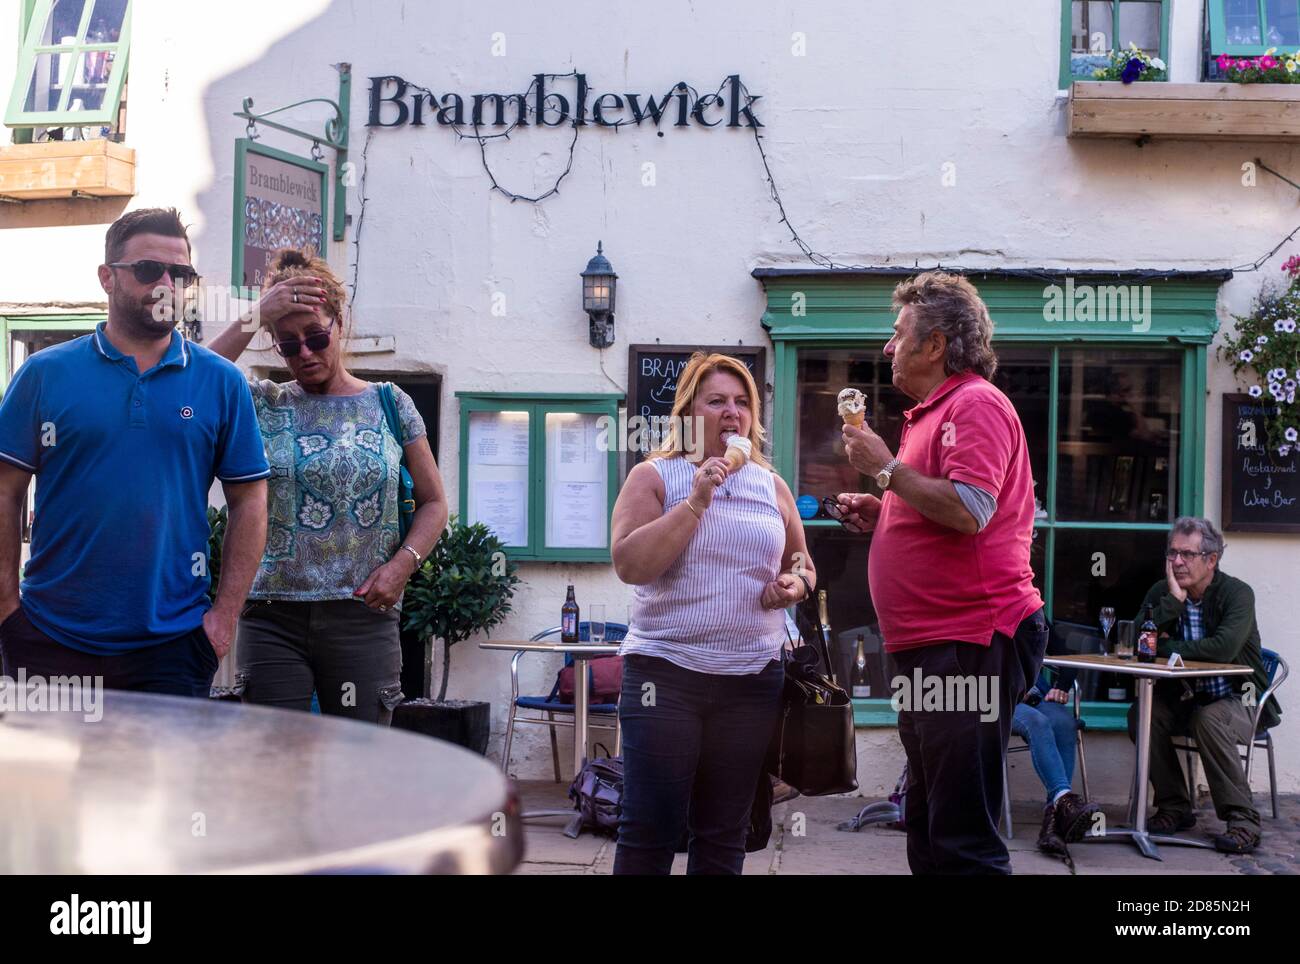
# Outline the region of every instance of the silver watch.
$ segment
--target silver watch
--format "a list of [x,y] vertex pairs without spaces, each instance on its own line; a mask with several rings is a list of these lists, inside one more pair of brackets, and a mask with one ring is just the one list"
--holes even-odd
[[889,461],[875,477],[876,484],[883,490],[888,490],[891,480],[893,474],[902,463],[900,458],[896,457]]

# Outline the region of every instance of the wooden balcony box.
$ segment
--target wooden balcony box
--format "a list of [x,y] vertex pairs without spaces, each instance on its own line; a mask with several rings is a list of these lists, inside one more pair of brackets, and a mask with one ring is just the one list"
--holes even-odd
[[105,139],[81,141],[54,141],[31,144],[18,144],[0,147],[0,196],[23,201],[81,196],[104,197],[132,196],[135,192],[135,153],[133,149]]
[[1079,82],[1072,83],[1069,106],[1068,134],[1073,137],[1152,138],[1195,140],[1300,140],[1300,84],[1259,84],[1138,82],[1127,85],[1117,82]]

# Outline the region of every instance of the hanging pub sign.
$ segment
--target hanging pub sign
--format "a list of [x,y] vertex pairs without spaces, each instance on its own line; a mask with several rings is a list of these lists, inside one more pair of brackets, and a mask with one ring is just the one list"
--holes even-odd
[[278,249],[311,247],[318,255],[325,252],[326,211],[328,190],[328,167],[323,163],[262,145],[250,139],[237,139],[236,144],[232,268],[232,284],[244,287],[261,287],[271,255]]
[[1254,398],[1244,394],[1225,394],[1223,400],[1222,525],[1223,531],[1242,531],[1300,533],[1300,453],[1294,448],[1284,457],[1269,449],[1264,419],[1277,414],[1278,406],[1272,399]]

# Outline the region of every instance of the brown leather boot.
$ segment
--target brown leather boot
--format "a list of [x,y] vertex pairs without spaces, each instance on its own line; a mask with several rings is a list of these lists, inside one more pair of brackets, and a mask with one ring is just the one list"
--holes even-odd
[[1102,810],[1100,805],[1086,801],[1076,793],[1068,792],[1059,798],[1054,807],[1057,833],[1068,843],[1080,841],[1092,825],[1094,815]]
[[1037,842],[1038,848],[1045,853],[1059,857],[1068,856],[1068,849],[1065,841],[1056,829],[1056,809],[1054,805],[1049,803],[1044,807],[1042,827]]

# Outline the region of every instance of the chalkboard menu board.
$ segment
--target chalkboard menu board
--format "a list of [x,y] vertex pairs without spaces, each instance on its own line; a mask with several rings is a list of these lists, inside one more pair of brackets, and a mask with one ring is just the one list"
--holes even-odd
[[1268,399],[1257,399],[1243,394],[1226,394],[1224,398],[1222,443],[1223,447],[1222,519],[1224,531],[1300,532],[1300,456],[1295,449],[1284,459],[1268,449],[1264,418],[1278,411],[1276,404]]
[[[670,415],[675,398],[678,377],[693,353],[697,351],[726,354],[745,362],[755,380],[761,396],[765,391],[765,348],[758,346],[707,346],[642,344],[629,346],[627,413],[629,422],[638,415],[650,429],[652,437],[656,437],[654,427],[663,426]],[[630,450],[627,459],[627,471],[642,459],[643,452]]]

